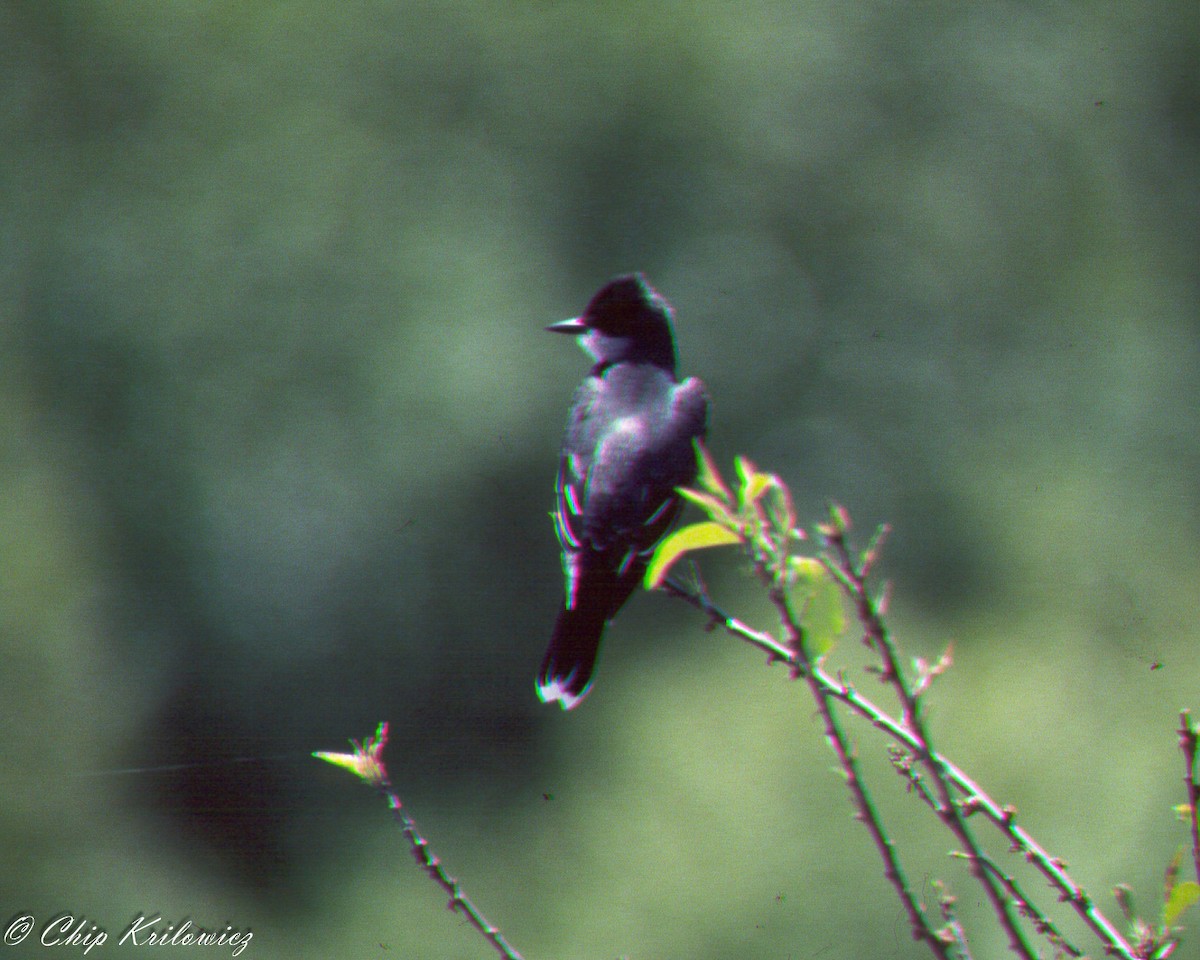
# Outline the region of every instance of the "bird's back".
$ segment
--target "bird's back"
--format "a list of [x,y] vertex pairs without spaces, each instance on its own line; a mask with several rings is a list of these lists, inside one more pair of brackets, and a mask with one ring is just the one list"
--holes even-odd
[[600,377],[590,377],[581,388],[581,400],[564,445],[563,479],[574,486],[579,512],[579,539],[600,550],[612,539],[623,540],[636,531],[672,496],[675,488],[693,481],[696,461],[692,441],[705,435],[708,401],[702,382],[692,377],[680,385],[663,369],[650,365],[620,365]]

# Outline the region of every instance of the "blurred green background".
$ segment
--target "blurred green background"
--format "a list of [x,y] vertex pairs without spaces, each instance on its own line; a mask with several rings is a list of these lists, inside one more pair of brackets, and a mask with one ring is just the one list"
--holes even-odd
[[[723,467],[743,453],[791,484],[802,518],[817,520],[831,497],[848,506],[864,536],[882,519],[894,524],[883,571],[894,582],[893,624],[908,656],[934,657],[953,640],[956,664],[929,701],[939,745],[1007,803],[1113,914],[1111,884],[1128,880],[1151,915],[1166,860],[1185,836],[1170,807],[1183,800],[1174,731],[1180,707],[1200,708],[1196,654],[1200,353],[1200,24],[1195,3],[475,2],[458,3],[7,0],[0,4],[0,470],[1,719],[0,916],[79,916],[108,930],[102,957],[139,913],[254,931],[247,958],[466,957],[490,954],[417,869],[377,797],[308,755],[392,722],[389,768],[417,823],[483,910],[529,958],[922,957],[847,802],[804,690],[668,598],[637,596],[610,632],[593,696],[570,716],[536,703],[532,681],[562,588],[549,507],[565,407],[587,361],[542,326],[575,313],[610,275],[638,268],[675,304],[683,372],[703,377],[714,399],[710,447]],[[1004,949],[947,839],[887,767],[884,744],[860,723],[849,724],[918,891],[949,880],[983,958]],[[712,556],[704,567],[717,600],[765,627],[768,612],[733,556]],[[852,637],[833,656],[874,695]],[[1200,957],[1196,933],[1176,956]]]

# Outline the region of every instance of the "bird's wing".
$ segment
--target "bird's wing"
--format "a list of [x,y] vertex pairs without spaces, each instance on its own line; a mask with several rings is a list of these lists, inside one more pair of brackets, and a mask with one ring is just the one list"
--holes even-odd
[[636,415],[613,417],[599,437],[587,479],[583,505],[584,538],[600,550],[617,545],[625,555],[616,564],[623,570],[637,557],[644,561],[669,529],[680,507],[675,488],[693,481],[697,464],[692,440],[703,435],[707,416],[707,400],[702,383],[692,378],[683,384],[665,383],[654,404],[641,403]]
[[[707,391],[702,381],[695,377],[691,377],[676,386],[672,392],[670,418],[674,435],[688,437],[689,448],[696,439],[703,440],[707,432],[709,401]],[[691,464],[692,471],[685,482],[690,482],[695,477],[693,460]]]
[[601,552],[617,545],[631,552],[619,565],[625,568],[636,553],[648,554],[669,529],[679,507],[674,487],[692,482],[696,464],[693,440],[705,434],[708,402],[703,383],[692,377],[680,384],[664,383],[655,405],[640,404],[613,412],[605,397],[605,383],[590,377],[579,389],[558,470],[556,528],[563,551],[570,553],[587,547]]
[[581,550],[585,542],[585,515],[590,469],[594,458],[596,425],[593,415],[593,407],[600,393],[600,382],[589,376],[580,387],[572,405],[572,414],[560,460],[556,483],[557,502],[554,517],[556,532],[565,555]]

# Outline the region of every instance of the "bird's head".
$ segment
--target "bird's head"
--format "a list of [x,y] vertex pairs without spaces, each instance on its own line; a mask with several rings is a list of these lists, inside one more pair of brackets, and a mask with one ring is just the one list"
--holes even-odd
[[547,326],[548,331],[576,335],[581,346],[601,365],[628,362],[652,363],[673,373],[676,361],[672,324],[673,311],[667,301],[653,289],[641,274],[630,274],[615,278],[599,290],[590,301],[581,316]]

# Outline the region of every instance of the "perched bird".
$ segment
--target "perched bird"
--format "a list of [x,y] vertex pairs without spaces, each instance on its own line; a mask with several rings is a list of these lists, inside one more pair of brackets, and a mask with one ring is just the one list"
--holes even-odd
[[542,702],[558,701],[564,710],[575,708],[589,690],[603,631],[639,584],[653,551],[672,525],[682,503],[674,488],[691,483],[698,472],[694,441],[705,436],[709,400],[703,383],[694,377],[678,382],[671,306],[638,274],[620,276],[599,289],[580,317],[553,324],[546,330],[574,335],[596,362],[573,399],[558,472],[555,520],[565,578],[565,598],[536,683]]

